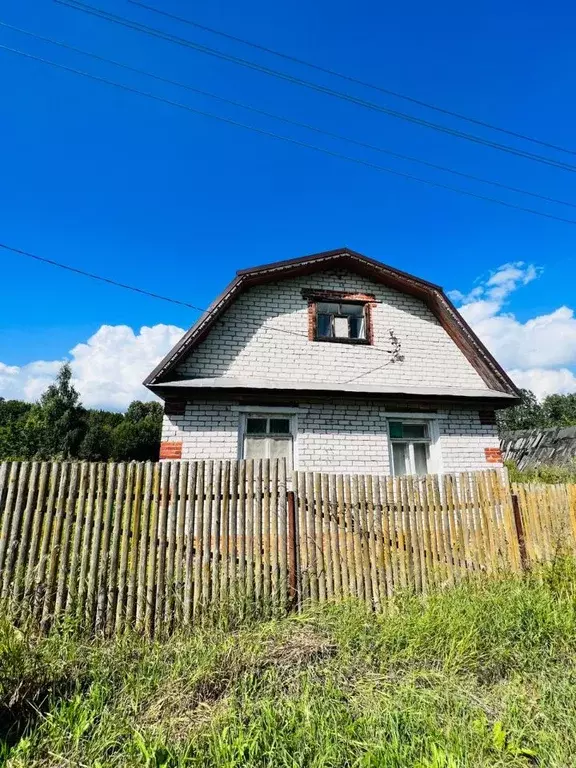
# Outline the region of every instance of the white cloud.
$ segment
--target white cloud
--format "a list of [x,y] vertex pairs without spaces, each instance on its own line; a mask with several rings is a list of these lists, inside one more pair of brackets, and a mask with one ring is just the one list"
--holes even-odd
[[[143,326],[137,334],[129,326],[116,326],[104,325],[84,343],[77,344],[70,352],[70,359],[73,375],[73,382],[80,393],[83,404],[88,407],[123,409],[134,399],[147,400],[155,399],[152,393],[141,385],[142,381],[158,362],[183,335],[184,330],[175,326],[160,324],[152,327]],[[64,360],[50,361],[36,361],[20,367],[0,363],[0,396],[35,401],[52,381]]]
[[533,265],[527,265],[523,262],[514,262],[503,265],[469,293],[451,292],[451,296],[461,304],[460,311],[486,345],[519,386],[531,389],[540,397],[555,392],[576,392],[576,376],[570,368],[576,365],[576,319],[571,308],[562,306],[549,313],[533,317],[524,322],[519,321],[513,313],[505,311],[505,304],[512,293],[538,277],[542,272]]
[[509,373],[515,383],[520,387],[532,390],[538,398],[554,393],[564,393],[564,394],[576,392],[576,376],[573,371],[566,368],[556,369],[534,368],[526,370],[510,370]]

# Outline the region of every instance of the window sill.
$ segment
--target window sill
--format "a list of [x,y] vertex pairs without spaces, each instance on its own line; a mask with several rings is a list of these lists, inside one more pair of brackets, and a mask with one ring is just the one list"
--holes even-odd
[[319,342],[323,342],[344,344],[359,345],[371,345],[371,342],[367,339],[340,338],[316,337],[312,341]]

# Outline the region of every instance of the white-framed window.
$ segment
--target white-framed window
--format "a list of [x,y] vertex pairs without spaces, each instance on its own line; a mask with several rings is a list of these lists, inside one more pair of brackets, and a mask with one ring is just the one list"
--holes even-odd
[[287,463],[287,471],[291,470],[294,464],[293,456],[294,452],[294,417],[289,414],[256,412],[242,414],[242,420],[240,438],[241,458],[248,459],[274,459],[285,458]]
[[436,470],[432,456],[433,442],[432,433],[433,425],[430,421],[414,419],[390,418],[388,422],[388,427],[391,451],[391,468],[394,476],[414,475],[421,476],[428,474]]

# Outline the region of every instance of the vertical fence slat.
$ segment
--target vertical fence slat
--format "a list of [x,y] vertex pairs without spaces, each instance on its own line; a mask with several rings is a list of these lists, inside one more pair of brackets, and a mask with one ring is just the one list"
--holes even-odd
[[344,479],[342,474],[336,475],[336,482],[335,501],[337,509],[338,544],[340,555],[340,568],[342,591],[343,598],[350,596],[352,593],[350,586],[350,577],[348,565],[348,549],[346,528],[347,524],[344,488]]
[[230,501],[230,522],[229,526],[230,536],[230,545],[229,543],[230,557],[229,584],[231,602],[235,605],[238,592],[238,567],[237,563],[238,553],[238,512],[239,480],[239,465],[237,461],[233,461],[231,465],[230,492],[231,496]]
[[271,538],[270,515],[271,492],[270,481],[270,461],[263,462],[262,473],[263,498],[262,505],[262,520],[263,578],[263,601],[267,614],[271,606]]
[[170,481],[168,487],[169,494],[166,527],[166,534],[167,544],[166,548],[164,621],[168,632],[170,629],[173,615],[175,600],[175,564],[177,524],[179,484],[180,462],[170,462]]
[[[91,535],[92,531],[95,503],[97,468],[97,464],[90,462],[88,472],[88,487],[85,502],[85,514],[78,584],[77,603],[77,618],[85,619],[85,598],[87,591],[87,584],[89,565]],[[51,499],[53,499],[52,495],[55,488],[59,465],[56,463],[56,471],[54,475],[54,484],[51,489]],[[49,499],[49,507],[51,503]]]
[[221,528],[221,506],[222,462],[214,462],[214,469],[213,495],[212,510],[211,537],[210,547],[212,556],[211,563],[211,601],[213,605],[217,604],[219,599],[220,573],[220,550]]
[[[40,473],[39,485],[34,516],[34,522],[28,560],[24,599],[29,602],[32,598],[35,604],[37,595],[33,594],[35,580],[37,579],[40,566],[39,554],[40,550],[42,533],[47,521],[48,511],[46,506],[46,494],[49,487],[49,472],[50,466],[48,462],[42,462]],[[2,490],[0,487],[0,505],[2,502]],[[34,605],[31,606],[34,613]]]
[[253,542],[254,520],[254,459],[246,460],[246,484],[245,533],[246,569],[246,595],[248,600],[252,601],[254,593],[254,563]]
[[35,501],[36,485],[38,480],[39,462],[32,462],[28,479],[28,484],[26,496],[26,502],[23,514],[22,526],[19,538],[18,555],[17,555],[15,571],[13,577],[13,595],[14,599],[18,604],[24,591],[26,578],[25,567],[29,550],[29,540],[35,505]]
[[341,556],[340,549],[339,529],[340,525],[336,486],[336,475],[331,474],[329,480],[328,513],[330,526],[331,546],[333,562],[333,573],[334,593],[335,599],[339,599],[343,598],[342,587]]
[[72,547],[68,592],[66,600],[66,612],[69,613],[73,610],[78,589],[77,572],[80,555],[80,549],[84,527],[84,517],[86,509],[86,495],[88,483],[88,464],[82,463],[80,469],[80,474],[78,496],[76,515],[76,523],[74,529],[74,537]]
[[352,484],[350,475],[343,475],[343,482],[344,505],[345,515],[345,531],[346,545],[345,549],[347,556],[347,566],[349,590],[349,594],[355,597],[359,596],[360,587],[357,580],[356,557],[356,536],[353,506]]
[[262,460],[257,458],[254,462],[253,532],[253,547],[254,577],[254,598],[257,605],[260,605],[262,593]]
[[[11,526],[15,503],[17,495],[17,487],[19,471],[21,466],[19,462],[12,462],[10,469],[9,478],[7,482],[6,500],[3,508],[2,527],[0,534],[0,576],[4,573],[6,566],[6,562],[11,543]],[[3,588],[0,588],[0,594],[4,594]]]
[[324,553],[325,565],[326,597],[330,600],[334,598],[333,559],[331,528],[331,517],[329,495],[329,478],[326,473],[321,476],[321,511],[320,509],[323,534],[322,539],[322,544]]
[[202,588],[201,603],[203,608],[207,608],[210,597],[210,557],[211,535],[211,523],[212,507],[213,485],[214,462],[210,460],[205,465],[205,484],[204,491],[205,495],[203,511],[204,520],[203,525],[202,556]]
[[195,527],[198,507],[196,499],[197,479],[197,472],[198,466],[196,462],[191,462],[188,468],[187,491],[187,506],[185,530],[185,538],[186,548],[184,572],[184,593],[183,620],[185,625],[189,625],[192,621],[193,589],[193,577],[195,542]]
[[161,479],[161,464],[154,465],[151,505],[151,516],[149,549],[147,571],[145,620],[145,631],[148,636],[152,636],[154,632],[154,623],[156,611],[156,605],[155,601],[157,582],[157,560],[158,538],[158,527],[160,511]]
[[164,627],[164,613],[166,601],[166,567],[167,533],[168,515],[170,496],[170,479],[173,462],[165,462],[162,466],[159,506],[158,531],[158,546],[156,592],[154,630],[156,634],[162,634]]
[[144,628],[146,605],[147,566],[149,541],[151,537],[150,515],[151,511],[153,480],[153,471],[151,462],[147,461],[145,465],[143,487],[142,521],[140,541],[138,549],[138,557],[136,589],[136,630],[141,632]]
[[128,559],[126,622],[127,627],[133,627],[136,613],[138,566],[138,561],[140,545],[140,531],[144,489],[143,482],[144,464],[140,462],[136,465],[134,489],[134,498],[131,519],[131,528],[129,534]]
[[7,598],[13,584],[14,570],[18,553],[20,538],[20,531],[23,512],[27,495],[27,491],[26,484],[28,479],[30,464],[29,462],[22,462],[18,476],[16,496],[12,516],[8,542],[6,550],[3,574],[2,592],[1,594],[2,598]]
[[54,524],[51,532],[52,536],[49,548],[49,563],[48,576],[46,584],[42,614],[41,625],[43,629],[47,629],[51,622],[52,618],[51,614],[53,602],[55,595],[55,589],[57,574],[58,559],[66,499],[66,490],[68,482],[69,463],[63,463],[60,475],[59,481]]
[[120,553],[121,532],[126,476],[127,467],[125,463],[120,463],[117,468],[117,481],[114,495],[113,518],[113,527],[110,551],[107,585],[108,590],[106,616],[106,631],[109,635],[114,628],[118,596],[117,588],[118,578],[118,568]]
[[[230,523],[230,509],[231,491],[230,487],[231,469],[231,461],[226,461],[223,466],[222,481],[222,499],[220,516],[220,603],[225,608],[231,605],[230,600],[230,561],[229,557],[230,543],[229,529]],[[269,573],[265,574],[265,582],[268,586],[269,593]],[[268,493],[268,487],[266,487],[266,493]]]
[[50,467],[50,477],[48,481],[48,499],[41,534],[40,551],[38,559],[38,566],[35,581],[33,615],[37,622],[41,617],[46,591],[46,585],[45,581],[48,561],[50,556],[50,543],[52,540],[52,526],[59,484],[58,482],[60,474],[60,463],[53,461]]
[[177,626],[181,625],[183,619],[185,582],[184,565],[185,537],[185,530],[188,506],[187,498],[188,482],[189,462],[180,462],[179,467],[180,473],[178,491],[178,508],[176,526],[175,577],[175,614],[174,618]]
[[[32,519],[30,525],[30,540],[25,554],[24,575],[23,612],[28,616],[31,612],[33,607],[31,603],[34,578],[37,568],[37,556],[41,529],[44,521],[44,504],[47,480],[47,462],[41,462],[38,469],[38,487],[33,502]],[[2,470],[0,466],[0,509],[1,511],[3,493]]]
[[279,544],[280,593],[282,602],[281,609],[286,610],[288,599],[288,570],[287,547],[287,516],[286,471],[286,460],[281,458],[278,462],[278,494]]
[[106,611],[108,603],[108,584],[110,561],[110,548],[114,509],[116,477],[116,464],[107,464],[106,469],[106,491],[104,511],[100,561],[98,575],[97,598],[95,626],[98,631],[104,630],[106,625]]

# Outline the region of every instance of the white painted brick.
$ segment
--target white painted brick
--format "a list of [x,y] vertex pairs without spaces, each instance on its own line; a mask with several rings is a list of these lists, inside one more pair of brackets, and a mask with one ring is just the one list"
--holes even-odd
[[[370,402],[359,404],[334,401],[330,403],[301,403],[302,411],[297,415],[298,432],[296,440],[296,468],[303,471],[320,471],[346,473],[365,473],[390,474],[390,464],[386,413],[378,404]],[[163,440],[181,440],[183,444],[182,459],[236,459],[238,455],[239,414],[231,409],[236,403],[232,401],[214,402],[203,402],[188,403],[184,416],[164,416]],[[443,472],[452,473],[495,468],[500,465],[486,463],[484,448],[498,447],[497,427],[481,425],[477,411],[458,408],[438,410],[439,448]]]
[[[443,385],[451,387],[487,389],[484,382],[423,302],[348,271],[331,270],[322,273],[253,287],[238,298],[216,324],[206,339],[178,367],[177,374],[188,377],[227,376],[241,378],[261,378],[289,381],[327,382],[332,385],[346,382],[379,366],[385,366],[366,376],[365,381],[371,384]],[[373,310],[374,347],[308,341],[308,304],[301,294],[302,288],[324,289],[375,294],[377,303]],[[402,345],[405,362],[388,366],[389,329],[394,330]],[[288,332],[276,332],[273,328]]]

